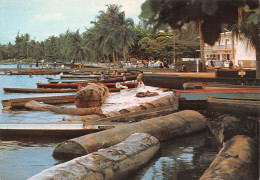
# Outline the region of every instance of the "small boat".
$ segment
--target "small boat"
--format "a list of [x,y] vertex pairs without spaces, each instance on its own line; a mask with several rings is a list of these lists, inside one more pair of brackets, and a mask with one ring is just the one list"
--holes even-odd
[[86,78],[95,79],[100,78],[101,75],[63,75],[59,77],[62,79],[78,79],[81,78],[79,79],[83,78],[88,79]]
[[64,93],[73,92],[77,92],[77,89],[36,89],[20,88],[4,88],[2,89],[6,92],[21,93]]
[[[55,89],[49,88],[47,89],[43,88],[35,89],[19,88],[4,88],[2,89],[6,92],[13,93],[61,93],[76,92],[79,90],[77,89]],[[120,88],[109,88],[109,92],[118,92],[122,89]]]
[[74,102],[74,99],[75,95],[68,95],[64,96],[58,96],[40,97],[24,98],[12,99],[6,100],[2,100],[2,105],[4,109],[4,110],[8,110],[14,108],[23,108],[25,104],[26,103],[32,100],[39,102],[42,102],[48,104],[59,104],[70,103]]
[[47,82],[55,84],[66,83],[83,83],[94,82],[98,82],[96,80],[86,79],[82,79],[78,80],[77,78],[77,80],[71,79],[52,79]]
[[[37,83],[37,87],[40,88],[69,88],[78,89],[80,85],[81,86],[83,87],[88,85],[90,83],[65,83],[61,84],[45,83],[46,84],[42,83]],[[121,85],[126,86],[129,88],[135,88],[136,84],[136,82],[128,82],[124,83],[120,83]],[[102,83],[105,85],[110,88],[114,88],[116,84],[117,83]]]
[[32,71],[18,72],[12,72],[11,70],[10,75],[46,75],[59,74],[59,72],[55,71]]

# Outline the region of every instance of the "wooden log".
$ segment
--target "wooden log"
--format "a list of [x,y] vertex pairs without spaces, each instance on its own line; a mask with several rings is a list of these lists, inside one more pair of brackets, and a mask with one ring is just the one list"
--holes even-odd
[[247,124],[247,123],[246,119],[242,119],[246,117],[243,117],[239,118],[232,115],[224,114],[218,114],[220,115],[216,115],[211,118],[207,118],[207,124],[212,133],[215,137],[217,141],[220,146],[224,146],[224,145],[228,140],[237,135],[245,135],[251,137],[255,137],[254,132]]
[[204,173],[200,179],[201,180],[215,179],[230,180],[250,179],[251,180],[258,179],[258,159],[259,161],[257,143],[249,137],[241,135],[238,135],[229,140],[226,144],[221,150],[218,155],[208,168]]
[[34,101],[30,101],[25,104],[25,107],[33,110],[44,111],[51,111],[60,114],[80,115],[82,116],[83,115],[96,114],[100,114],[102,113],[102,109],[101,111],[100,107],[84,108],[74,108],[60,107],[52,105],[45,104]]
[[252,99],[232,98],[225,98],[209,97],[207,101],[207,106],[209,111],[216,112],[232,114],[243,114],[243,115],[247,114],[253,116],[259,117],[259,111],[260,103],[260,99]]
[[102,105],[106,98],[109,94],[109,90],[108,89],[105,85],[101,84],[91,84],[77,92],[76,96],[75,97],[75,104],[78,108],[97,107]]
[[49,168],[30,178],[28,180],[55,179],[86,179],[90,180],[103,179],[124,179],[133,171],[137,170],[141,166],[148,162],[156,153],[160,147],[159,141],[154,137],[148,134],[144,133],[137,133],[132,135],[122,142],[106,149],[101,149],[97,152],[92,153],[72,160],[62,164]]
[[60,158],[70,156],[79,156],[87,154],[99,150],[97,149],[105,148],[111,146],[120,142],[126,138],[130,135],[134,133],[148,133],[155,137],[160,141],[170,139],[175,137],[204,129],[206,126],[206,120],[199,112],[187,110],[188,111],[184,111],[175,113],[164,116],[149,119],[127,125],[118,126],[118,127],[100,132],[83,136],[76,138],[61,143],[54,149],[53,156],[56,158]]

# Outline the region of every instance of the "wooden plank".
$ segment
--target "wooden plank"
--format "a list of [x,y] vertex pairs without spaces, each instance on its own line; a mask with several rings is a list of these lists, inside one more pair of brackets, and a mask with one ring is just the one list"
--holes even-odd
[[0,133],[1,137],[18,136],[54,136],[78,136],[86,134],[92,132],[108,129],[116,127],[123,124],[127,124],[128,123],[118,122],[65,122],[56,122],[42,123],[38,122],[32,123],[23,123],[17,122],[19,123],[0,123]]

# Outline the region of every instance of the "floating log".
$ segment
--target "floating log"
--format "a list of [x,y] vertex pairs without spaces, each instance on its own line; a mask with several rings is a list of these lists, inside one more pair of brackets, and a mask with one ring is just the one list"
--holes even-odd
[[257,143],[252,139],[246,136],[238,135],[227,141],[226,145],[222,148],[215,160],[213,161],[209,167],[204,173],[200,179],[200,180],[217,179],[235,180],[244,179],[248,179],[252,180],[254,179],[258,179],[258,162],[259,160]]
[[253,116],[259,117],[259,111],[260,103],[260,99],[251,99],[231,98],[225,98],[213,97],[209,97],[207,101],[207,107],[209,111],[214,112],[224,113],[233,114],[237,114],[235,115],[241,114],[245,115],[246,114]]
[[33,100],[38,102],[42,102],[48,104],[59,104],[70,103],[74,102],[75,95],[68,95],[64,96],[58,96],[40,97],[24,98],[12,99],[6,100],[2,100],[2,103],[4,110],[8,110],[14,108],[20,108],[24,107],[25,103]]
[[102,109],[101,111],[100,107],[84,108],[74,108],[60,107],[52,105],[44,104],[34,101],[30,101],[25,104],[25,107],[33,110],[42,111],[49,111],[54,112],[60,114],[80,115],[82,116],[83,115],[96,114],[100,114],[102,113]]
[[103,179],[124,179],[127,175],[136,170],[141,166],[148,162],[156,153],[160,147],[159,141],[154,137],[148,134],[144,133],[137,133],[132,135],[122,142],[106,149],[101,149],[97,152],[92,153],[55,166],[45,170],[34,176],[28,179],[30,180],[53,179],[86,179],[90,180]]
[[97,107],[101,106],[109,94],[109,90],[108,89],[105,85],[101,84],[91,84],[89,85],[77,92],[77,93],[75,97],[75,101],[74,101],[77,108],[84,108],[93,107]]
[[4,88],[2,89],[6,92],[21,93],[63,93],[72,92],[76,92],[79,90],[75,89],[36,89],[20,88]]
[[81,156],[98,150],[99,149],[108,147],[116,144],[122,141],[132,134],[135,133],[148,133],[155,137],[160,141],[169,139],[186,134],[193,132],[200,131],[206,127],[206,121],[204,117],[199,113],[195,111],[187,110],[185,111],[179,112],[163,116],[141,121],[136,123],[132,123],[127,125],[123,125],[110,129],[96,133],[90,134],[76,138],[68,140],[59,144],[54,150],[53,155],[56,158],[63,158],[69,156]]

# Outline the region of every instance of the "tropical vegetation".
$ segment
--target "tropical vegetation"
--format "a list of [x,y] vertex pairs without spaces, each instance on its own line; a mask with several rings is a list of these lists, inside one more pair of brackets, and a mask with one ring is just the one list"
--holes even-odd
[[30,34],[26,33],[22,35],[19,31],[14,39],[14,43],[10,42],[6,44],[0,44],[0,60],[24,59],[37,60],[43,59],[48,62],[70,62],[72,59],[76,62],[80,62],[83,60],[86,62],[100,62],[113,63],[117,64],[121,61],[127,61],[131,58],[141,59],[164,60],[172,64],[173,58],[180,59],[186,57],[199,57],[199,53],[196,51],[199,47],[198,31],[195,23],[185,24],[182,29],[174,31],[168,26],[164,26],[164,28],[155,32],[152,32],[154,25],[148,23],[148,18],[140,17],[140,20],[138,24],[134,24],[133,20],[125,16],[125,12],[121,11],[121,6],[112,4],[107,6],[106,11],[100,11],[95,20],[91,22],[93,26],[87,29],[82,33],[78,30],[75,32],[70,31],[69,29],[57,36],[51,36],[41,42],[31,38]]

